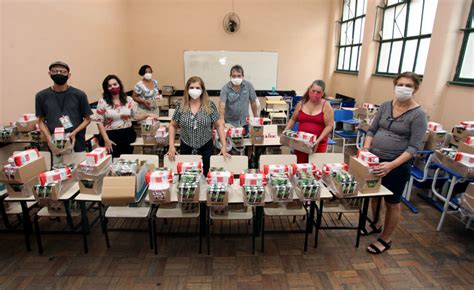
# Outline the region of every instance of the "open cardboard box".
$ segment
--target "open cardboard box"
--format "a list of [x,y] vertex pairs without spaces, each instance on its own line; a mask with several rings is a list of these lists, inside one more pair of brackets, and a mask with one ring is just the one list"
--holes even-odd
[[72,143],[71,142],[69,138],[68,138],[65,143],[64,148],[59,148],[52,143],[48,141],[48,145],[52,153],[52,154],[57,155],[68,154],[72,153],[73,149]]
[[34,186],[38,181],[38,177],[36,176],[27,181],[22,183],[18,182],[5,183],[6,188],[10,198],[23,198],[32,197],[34,194],[33,190]]
[[370,193],[376,193],[380,191],[381,183],[381,179],[373,174],[371,168],[359,161],[356,157],[352,156],[349,162],[349,172],[356,178],[357,182],[357,189],[361,194]]
[[126,205],[139,203],[143,197],[146,189],[145,175],[148,169],[147,161],[141,161],[135,176],[105,176],[103,180],[102,193],[102,202],[107,205],[118,206],[126,206]]
[[36,129],[36,125],[38,122],[37,118],[33,120],[31,120],[22,122],[18,122],[16,123],[18,132],[28,132],[32,131]]
[[471,146],[467,144],[464,142],[460,142],[458,147],[458,151],[467,153],[472,154],[474,154],[474,146]]
[[45,157],[41,156],[41,157],[27,164],[17,168],[12,176],[6,176],[3,167],[9,163],[5,161],[0,163],[0,181],[6,183],[24,183],[29,181],[33,178],[37,176],[38,174],[48,170],[47,167]]
[[295,150],[308,154],[310,154],[314,153],[314,146],[312,146],[302,140],[295,139],[282,134],[280,137],[280,144],[294,149]]
[[[41,191],[44,187],[37,188],[36,186],[35,186],[33,191],[36,199],[37,200],[46,198],[54,200],[58,200],[62,195],[74,185],[76,181],[75,174],[72,174],[71,178],[61,181],[57,182],[55,186],[54,185],[48,195],[43,194]],[[36,191],[40,190],[40,192]]]
[[426,142],[424,148],[427,150],[436,151],[434,150],[439,150],[442,148],[446,147],[448,140],[448,132],[446,131],[438,131],[436,132],[428,130],[427,133],[426,138]]
[[434,152],[434,154],[433,161],[441,164],[448,168],[459,175],[466,178],[473,178],[474,176],[474,166],[472,166],[472,167],[454,160],[447,156],[443,154],[438,150]]
[[107,155],[100,163],[95,166],[90,166],[88,171],[83,171],[85,170],[80,169],[80,176],[85,176],[83,175],[92,176],[104,176],[109,171],[111,163],[112,163],[112,155]]
[[106,176],[109,171],[110,167],[108,167],[104,169],[103,173],[102,173],[98,175],[94,175],[82,172],[78,172],[78,180],[80,192],[84,194],[100,195],[102,191],[103,181],[104,177]]

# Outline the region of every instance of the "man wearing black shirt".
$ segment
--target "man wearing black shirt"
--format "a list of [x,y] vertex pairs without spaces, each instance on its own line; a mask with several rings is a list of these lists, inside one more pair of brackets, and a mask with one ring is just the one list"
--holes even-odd
[[69,134],[75,152],[82,152],[86,150],[85,133],[85,129],[90,123],[92,112],[86,94],[82,91],[67,84],[67,80],[71,77],[69,66],[63,62],[58,61],[53,63],[49,66],[49,74],[54,83],[54,85],[41,91],[36,94],[35,104],[36,114],[39,120],[39,128],[51,141],[51,135],[54,131],[56,127],[64,127],[66,132]]

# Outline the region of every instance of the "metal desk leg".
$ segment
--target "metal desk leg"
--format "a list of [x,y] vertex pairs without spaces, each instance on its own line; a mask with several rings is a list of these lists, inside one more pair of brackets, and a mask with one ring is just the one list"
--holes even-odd
[[206,216],[207,212],[207,208],[206,203],[202,202],[201,204],[200,202],[200,213],[199,218],[200,222],[199,235],[199,253],[202,253],[202,238],[206,236],[207,229]]
[[6,228],[10,229],[13,228],[9,221],[8,216],[6,213],[6,211],[4,203],[4,198],[0,199],[0,213],[2,217],[2,219]]
[[32,226],[29,211],[29,209],[26,201],[20,201],[20,204],[22,209],[23,221],[23,225],[25,238],[25,242],[27,251],[31,251],[30,236],[31,231],[32,233]]
[[79,203],[81,211],[81,219],[82,227],[87,234],[90,233],[90,226],[87,215],[86,202],[84,201],[79,201]]
[[319,233],[319,231],[321,227],[322,218],[323,208],[323,204],[324,202],[321,198],[320,203],[320,205],[318,210],[317,211],[317,217],[315,233],[315,242],[314,247],[317,248]]
[[74,225],[72,217],[70,208],[69,206],[70,202],[69,200],[65,200],[64,203],[66,214],[66,220],[68,225],[72,232],[73,230],[74,232]]
[[263,210],[263,206],[256,206],[255,205],[256,213],[256,232],[257,237],[260,233],[261,228],[262,224]]
[[311,201],[310,204],[310,208],[308,216],[307,216],[305,233],[304,252],[308,251],[307,250],[308,238],[309,233],[313,230],[312,229],[314,221],[315,202],[316,201]]
[[356,247],[359,247],[360,239],[360,235],[361,231],[365,226],[366,222],[369,203],[370,198],[363,198],[363,203],[362,212],[360,212],[358,229],[357,230]]
[[440,220],[437,227],[437,231],[440,231],[444,222],[448,210],[450,205],[450,202],[454,187],[457,181],[457,180],[456,176],[453,176],[451,180],[451,183],[445,200],[444,201],[444,205]]

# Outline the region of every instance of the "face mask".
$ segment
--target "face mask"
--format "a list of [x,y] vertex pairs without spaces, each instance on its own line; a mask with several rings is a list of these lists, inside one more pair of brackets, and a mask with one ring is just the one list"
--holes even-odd
[[143,77],[145,78],[143,79],[150,80],[152,79],[152,73],[145,73]]
[[309,92],[308,94],[310,99],[314,101],[318,101],[319,100],[323,97],[324,93],[322,91],[321,93]]
[[63,85],[67,82],[68,78],[68,76],[66,75],[58,74],[55,74],[51,75],[51,77],[52,81],[53,80],[55,84],[59,85]]
[[237,86],[241,84],[243,80],[242,78],[231,78],[231,80],[232,84]]
[[188,92],[189,96],[193,99],[197,99],[201,96],[202,92],[202,90],[200,89],[189,89]]
[[113,87],[109,89],[109,93],[110,92],[112,96],[117,95],[120,93],[120,87]]
[[412,88],[401,86],[395,86],[394,93],[398,101],[406,101],[410,99],[413,95],[413,93],[414,89]]

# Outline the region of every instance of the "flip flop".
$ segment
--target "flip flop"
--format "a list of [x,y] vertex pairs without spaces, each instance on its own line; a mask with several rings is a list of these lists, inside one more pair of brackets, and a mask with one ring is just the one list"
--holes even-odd
[[387,242],[383,240],[380,238],[377,239],[377,241],[384,247],[381,251],[377,246],[376,247],[373,243],[368,246],[367,251],[371,254],[377,255],[382,253],[391,248],[392,242]]
[[371,231],[367,231],[367,229],[365,228],[361,230],[361,236],[367,236],[376,233],[381,233],[383,229],[383,226],[382,226],[379,228],[377,228],[374,224],[370,223],[369,225],[371,229]]

